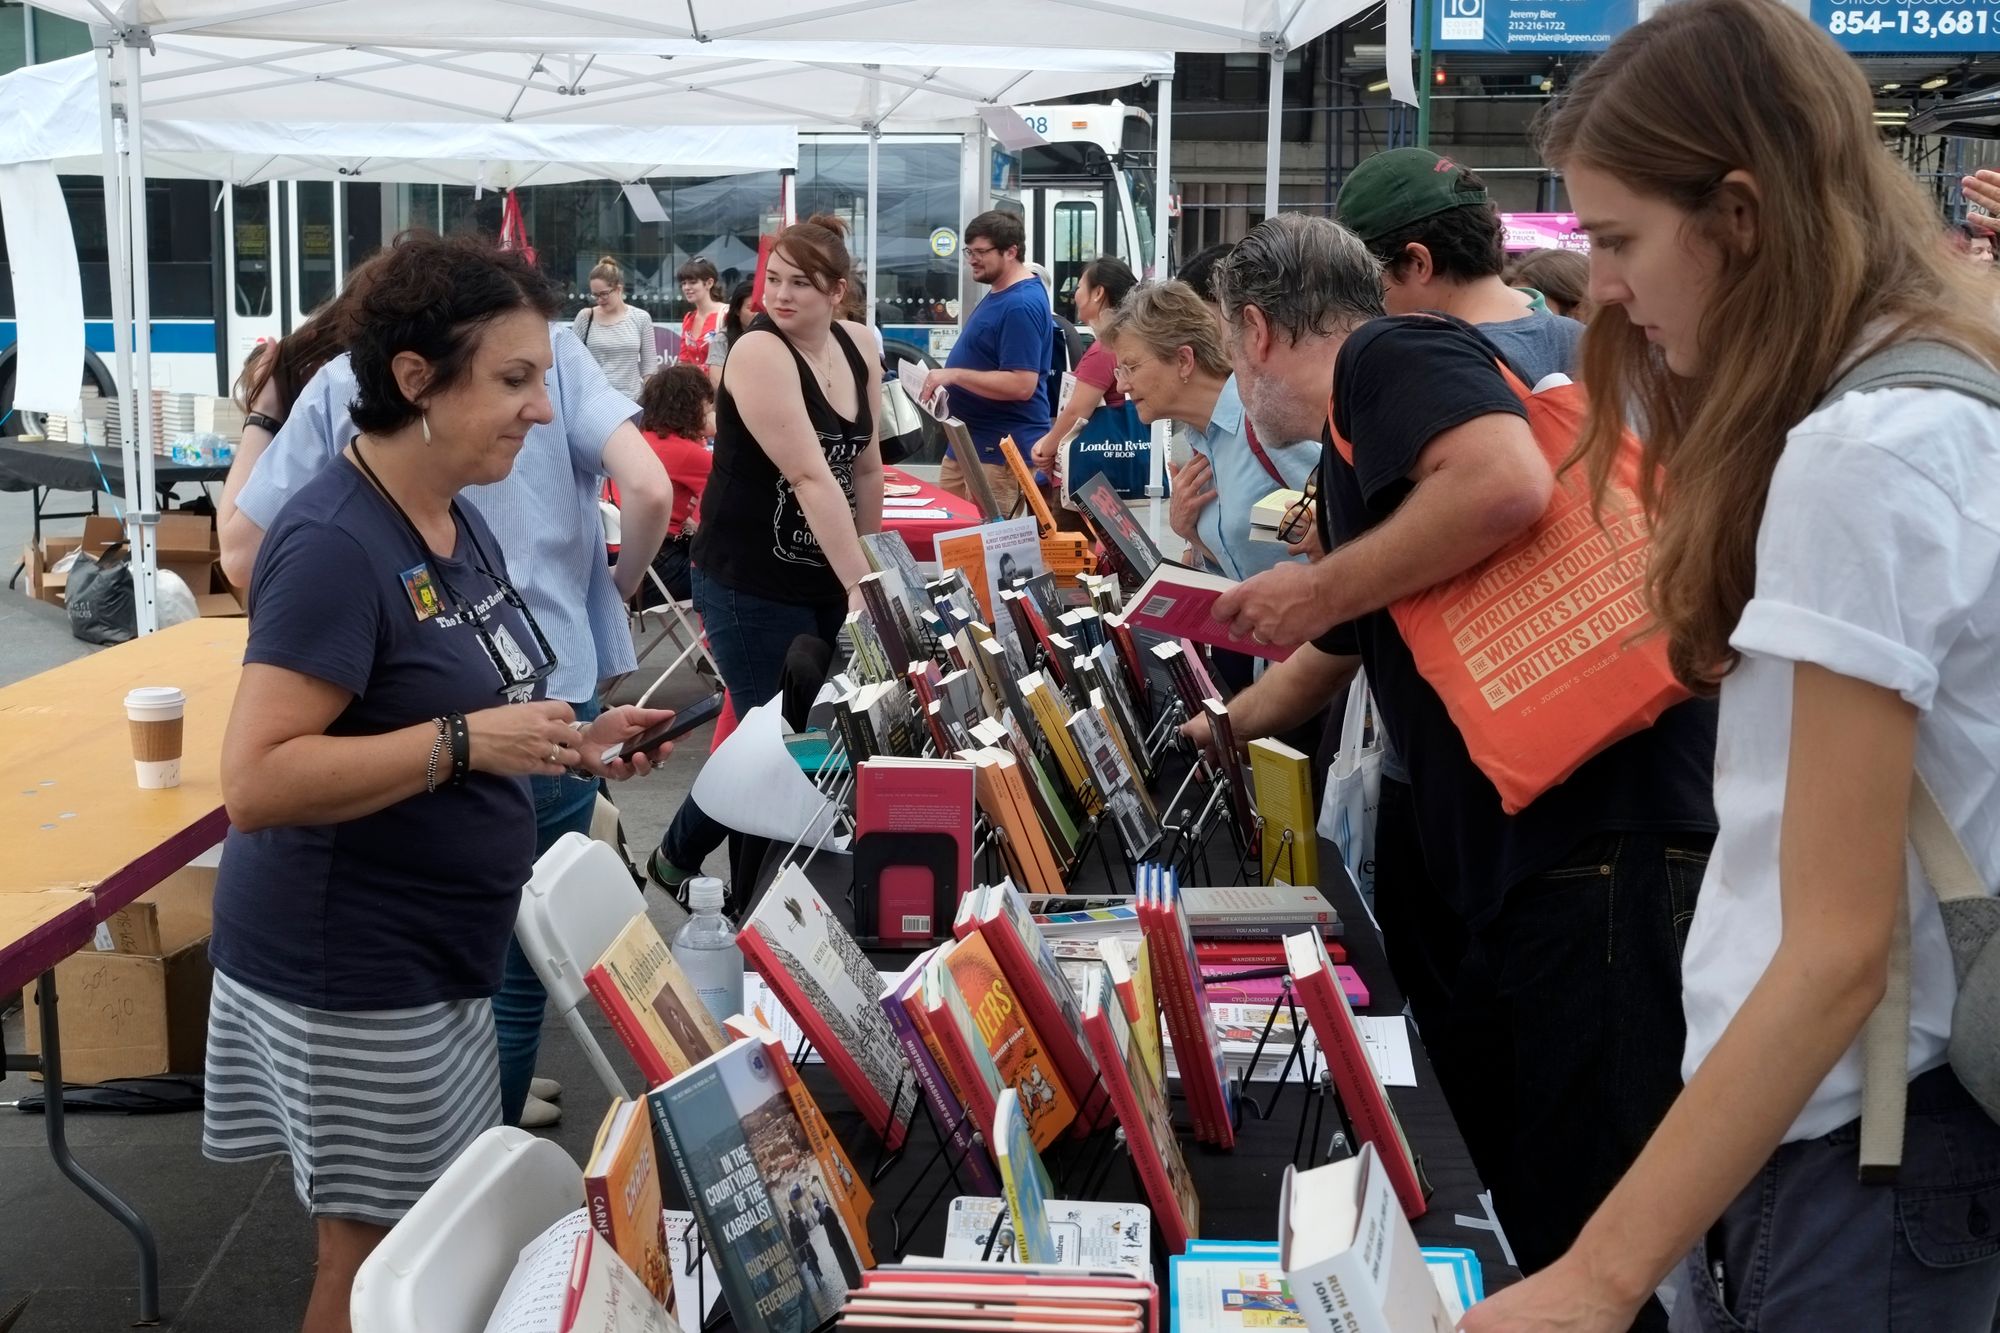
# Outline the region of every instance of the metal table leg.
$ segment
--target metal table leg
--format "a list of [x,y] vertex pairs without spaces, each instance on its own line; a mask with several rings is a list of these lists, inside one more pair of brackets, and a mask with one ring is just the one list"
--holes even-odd
[[22,1062],[31,1065],[38,1064],[44,1078],[44,1102],[47,1138],[54,1161],[66,1177],[131,1233],[140,1253],[139,1324],[152,1325],[159,1323],[159,1267],[157,1245],[151,1229],[135,1210],[83,1168],[73,1156],[66,1142],[55,971],[43,972],[38,982],[41,1046],[40,1058]]

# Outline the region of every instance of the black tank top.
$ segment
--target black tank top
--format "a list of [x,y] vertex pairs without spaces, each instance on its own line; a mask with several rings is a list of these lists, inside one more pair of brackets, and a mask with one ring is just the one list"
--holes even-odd
[[[706,576],[736,591],[794,605],[845,604],[846,593],[827,560],[791,486],[742,421],[726,369],[717,404],[717,424],[712,473],[702,497],[700,523],[692,549],[692,562]],[[806,410],[832,474],[853,511],[855,461],[873,436],[866,363],[847,332],[836,322],[831,332],[843,350],[855,380],[857,407],[853,420],[842,418],[827,400],[810,365],[768,316],[758,315],[746,332],[768,332],[783,341],[797,364]],[[755,393],[765,386],[747,386]]]

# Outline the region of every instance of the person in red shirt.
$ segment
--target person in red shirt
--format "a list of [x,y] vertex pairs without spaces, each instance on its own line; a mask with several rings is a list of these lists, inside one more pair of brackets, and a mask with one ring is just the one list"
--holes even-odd
[[710,260],[697,257],[687,261],[678,269],[677,276],[683,299],[691,306],[682,319],[682,337],[677,357],[679,363],[706,368],[709,363],[709,340],[721,327],[727,310],[717,268]]
[[1048,433],[1034,443],[1031,452],[1033,466],[1047,470],[1053,479],[1058,467],[1060,446],[1070,432],[1088,420],[1100,404],[1115,407],[1123,404],[1124,396],[1115,383],[1114,359],[1103,338],[1103,326],[1138,280],[1128,265],[1117,257],[1105,256],[1092,261],[1079,277],[1074,298],[1079,319],[1091,327],[1096,337],[1075,368],[1076,384],[1068,402],[1057,415]]
[[667,537],[652,565],[674,599],[684,601],[691,597],[689,555],[698,520],[699,502],[711,470],[712,456],[707,442],[714,432],[714,389],[704,368],[696,365],[678,364],[658,369],[643,385],[640,396],[642,434],[667,470],[673,486],[673,501]]

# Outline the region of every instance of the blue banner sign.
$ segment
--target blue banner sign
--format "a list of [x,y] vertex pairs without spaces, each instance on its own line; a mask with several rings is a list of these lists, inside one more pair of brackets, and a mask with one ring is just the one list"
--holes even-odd
[[[1672,0],[1433,0],[1437,26],[1433,39],[1434,50],[1525,53],[1602,51],[1620,34]],[[1843,48],[1858,54],[1992,51],[2000,41],[2000,0],[1809,0],[1792,0],[1818,28],[1829,33]]]

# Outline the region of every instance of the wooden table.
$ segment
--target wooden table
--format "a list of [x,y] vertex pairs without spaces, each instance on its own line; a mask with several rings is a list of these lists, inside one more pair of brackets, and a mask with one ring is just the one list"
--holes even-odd
[[[235,691],[248,628],[242,617],[194,620],[0,688],[0,845],[8,849],[0,868],[0,994],[37,979],[42,1048],[39,1057],[4,1055],[5,1069],[38,1071],[44,1076],[47,1135],[53,1157],[65,1175],[133,1234],[141,1256],[140,1322],[156,1321],[158,1313],[158,1256],[151,1232],[134,1211],[75,1162],[64,1135],[55,967],[89,942],[95,927],[218,841],[228,827],[220,789],[220,743]],[[180,787],[144,791],[135,784],[123,697],[141,685],[176,685],[188,696]]]

